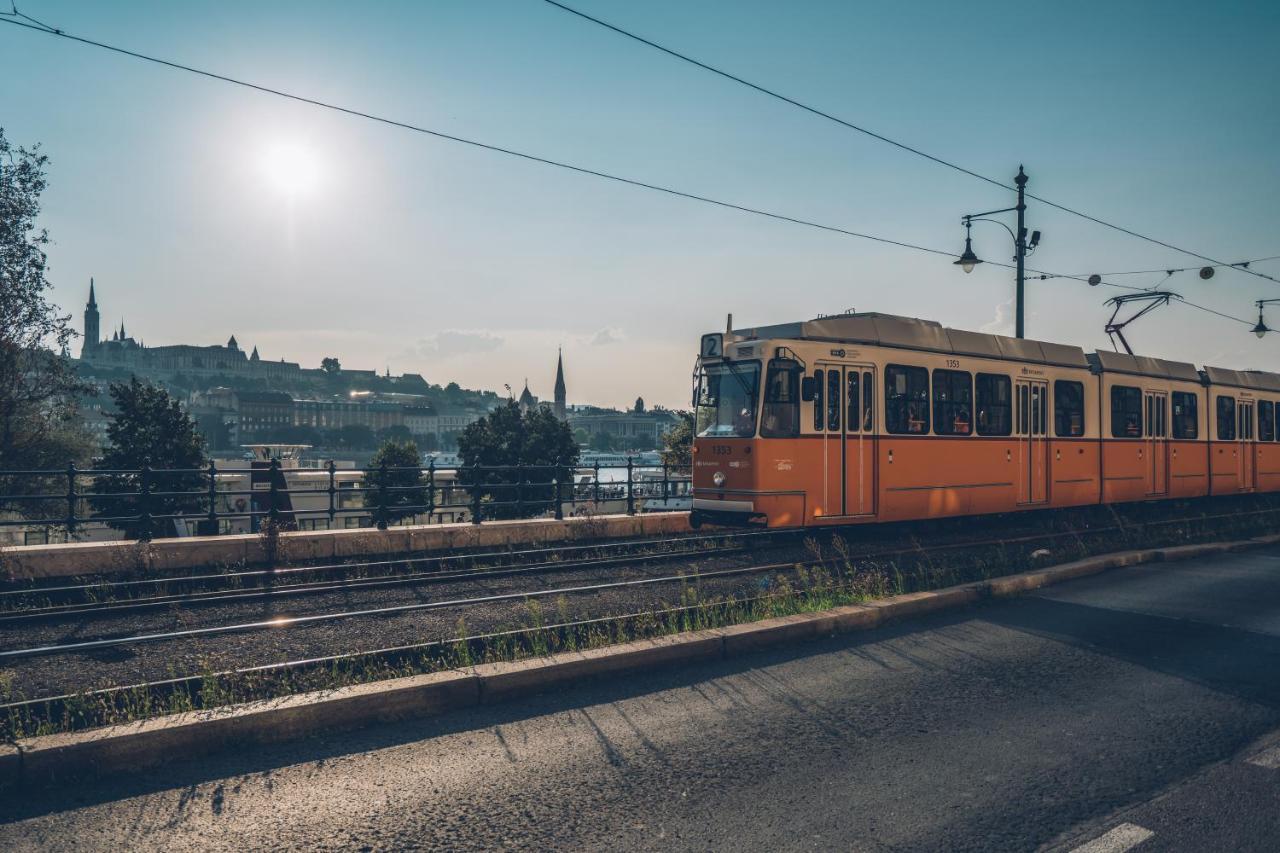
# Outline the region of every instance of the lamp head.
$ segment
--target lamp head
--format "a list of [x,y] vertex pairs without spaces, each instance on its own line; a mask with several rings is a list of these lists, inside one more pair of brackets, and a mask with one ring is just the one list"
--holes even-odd
[[952,264],[960,266],[964,273],[971,273],[977,264],[984,262],[976,256],[971,247],[971,241],[970,237],[966,236],[966,247],[962,255]]

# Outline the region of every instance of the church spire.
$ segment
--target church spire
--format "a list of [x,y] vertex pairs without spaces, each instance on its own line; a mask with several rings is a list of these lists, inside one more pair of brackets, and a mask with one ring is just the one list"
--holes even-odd
[[99,327],[100,317],[96,300],[94,281],[91,276],[89,299],[84,312],[84,331],[81,358],[86,359],[91,358],[96,354],[100,341],[100,331]]
[[567,397],[564,376],[562,348],[558,350],[558,358],[556,376],[554,388],[554,412],[557,418],[562,420],[566,418],[566,401]]

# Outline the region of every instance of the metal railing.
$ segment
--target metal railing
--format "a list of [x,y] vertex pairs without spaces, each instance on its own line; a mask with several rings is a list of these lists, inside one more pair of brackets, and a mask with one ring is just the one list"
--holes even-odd
[[[688,494],[688,477],[665,465],[643,466],[628,458],[625,464],[558,462],[541,465],[466,465],[437,467],[433,459],[425,466],[381,466],[371,469],[339,469],[332,460],[320,468],[283,467],[278,460],[253,465],[220,467],[213,461],[201,468],[79,469],[73,464],[64,469],[0,470],[0,528],[56,528],[73,537],[88,524],[102,524],[122,530],[125,538],[146,539],[184,534],[177,525],[194,525],[196,535],[236,532],[223,522],[243,521],[252,533],[268,523],[280,529],[295,529],[300,521],[326,520],[331,529],[339,517],[365,519],[382,530],[398,520],[427,515],[427,524],[443,512],[478,524],[490,520],[552,516],[559,519],[588,505],[596,511],[609,503],[633,516],[640,501],[653,497],[665,500]],[[319,484],[298,484],[299,475],[326,480]],[[602,481],[602,472],[624,472],[617,479]]]

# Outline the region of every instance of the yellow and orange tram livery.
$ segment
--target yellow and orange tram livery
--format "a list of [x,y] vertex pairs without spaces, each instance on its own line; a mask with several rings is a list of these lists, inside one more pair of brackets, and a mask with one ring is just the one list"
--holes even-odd
[[930,321],[865,312],[703,335],[697,373],[692,522],[797,526],[905,520],[1130,501],[1280,490],[1280,441],[1276,421],[1280,374],[1238,371],[1108,352],[1086,353],[1079,347],[950,329]]

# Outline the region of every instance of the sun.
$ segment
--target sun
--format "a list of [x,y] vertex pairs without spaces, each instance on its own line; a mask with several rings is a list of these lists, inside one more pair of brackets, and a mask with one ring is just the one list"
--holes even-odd
[[279,142],[265,147],[261,160],[262,172],[267,181],[279,191],[291,197],[307,194],[315,190],[319,183],[321,175],[320,163],[314,152],[307,146],[295,143]]

